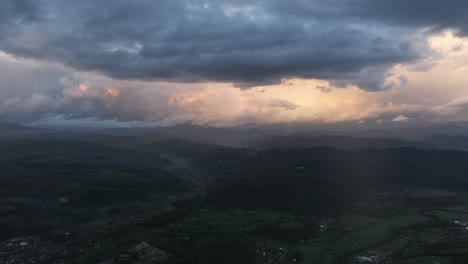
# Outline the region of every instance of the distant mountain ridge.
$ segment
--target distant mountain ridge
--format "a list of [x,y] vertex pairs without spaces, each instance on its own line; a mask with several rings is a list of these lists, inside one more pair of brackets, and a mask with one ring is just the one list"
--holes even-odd
[[59,132],[43,128],[40,128],[13,123],[0,123],[0,136],[7,137],[23,136],[38,135],[46,133],[48,133]]
[[290,148],[301,148],[324,147],[329,147],[341,149],[346,149],[350,150],[354,149],[373,148],[390,148],[413,147],[424,149],[438,148],[436,146],[426,142],[411,141],[394,138],[366,138],[346,136],[321,135],[317,136],[304,134],[303,133],[294,135],[265,137],[259,138],[246,143],[246,147],[249,147],[257,149]]
[[74,130],[67,127],[63,128],[57,127],[50,128],[0,122],[0,138],[21,137],[55,137],[96,141],[102,140],[108,144],[113,144],[123,140],[129,144],[144,144],[167,140],[179,140],[211,145],[240,148],[248,148],[260,150],[279,148],[299,148],[328,147],[348,150],[370,148],[390,148],[413,147],[421,149],[450,149],[468,151],[468,129],[464,129],[464,126],[436,126],[425,128],[408,128],[397,130],[391,130],[334,131],[320,130],[291,131],[286,128],[263,128],[243,127],[221,128],[187,125],[180,125],[169,127],[139,128],[111,128],[101,129],[95,128]]

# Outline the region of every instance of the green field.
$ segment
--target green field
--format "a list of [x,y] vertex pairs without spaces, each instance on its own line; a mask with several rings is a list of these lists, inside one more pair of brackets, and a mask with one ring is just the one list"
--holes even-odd
[[342,226],[346,231],[350,231],[364,227],[378,223],[380,221],[378,218],[367,216],[352,214],[348,213],[344,213],[341,217],[341,222]]
[[468,221],[468,213],[444,211],[445,210],[433,210],[429,212],[432,216],[433,215],[442,220],[451,221],[457,221],[455,220],[462,221]]
[[[339,258],[360,250],[369,248],[376,244],[395,237],[392,231],[409,226],[413,224],[424,222],[428,219],[422,216],[408,215],[403,215],[395,217],[381,219],[371,218],[363,216],[348,215],[344,215],[341,221],[345,220],[344,225],[350,227],[360,226],[361,227],[353,231],[342,234],[328,234],[324,243],[312,245],[310,247],[304,246],[300,247],[304,256],[304,263],[333,263]],[[367,225],[356,225],[360,222],[356,219],[362,219],[367,222]]]

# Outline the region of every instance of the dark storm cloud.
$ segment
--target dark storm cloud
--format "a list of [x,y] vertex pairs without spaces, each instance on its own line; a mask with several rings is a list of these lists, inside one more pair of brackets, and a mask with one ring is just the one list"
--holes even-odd
[[40,7],[37,1],[31,0],[2,0],[0,3],[0,42],[8,36],[8,35],[13,34],[20,28],[24,25],[33,22],[40,20]]
[[373,22],[383,25],[387,25],[417,27],[428,27],[434,30],[438,30],[450,28],[457,30],[460,35],[468,35],[468,21],[466,18],[468,15],[468,2],[464,0],[450,0],[446,1],[434,0],[381,0],[377,1],[371,0],[317,0],[313,1],[301,0],[281,1],[283,0],[273,0],[271,1],[265,1],[270,9],[279,14],[288,14],[291,16],[299,16],[308,18],[312,17],[332,20],[341,19],[345,19],[349,21],[360,21],[367,20],[369,24]]
[[425,54],[408,39],[421,26],[440,28],[452,27],[459,30],[461,35],[468,32],[465,18],[468,3],[464,1],[402,1],[343,0],[289,1],[197,1],[193,0],[181,1],[168,0],[156,1],[93,1],[89,0],[77,1],[16,1],[8,0],[0,4],[1,26],[0,50],[20,56],[58,62],[79,70],[100,72],[117,79],[136,79],[186,82],[197,81],[218,81],[235,82],[237,86],[244,87],[278,82],[282,79],[295,77],[328,79],[343,86],[355,84],[366,90],[383,90],[391,88],[394,84],[385,82],[386,71],[396,64],[413,62]]
[[39,18],[40,7],[37,1],[31,0],[2,0],[0,3],[0,22],[3,24],[10,23],[14,23],[22,21],[31,21],[38,20]]

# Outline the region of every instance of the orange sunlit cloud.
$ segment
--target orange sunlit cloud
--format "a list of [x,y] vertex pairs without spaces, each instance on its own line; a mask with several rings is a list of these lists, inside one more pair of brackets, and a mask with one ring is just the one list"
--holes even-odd
[[[5,111],[20,111],[36,113],[62,111],[59,109],[87,109],[84,117],[96,114],[89,107],[97,107],[96,111],[107,110],[103,118],[114,115],[117,120],[155,122],[162,125],[171,125],[183,123],[218,126],[230,126],[251,124],[304,123],[325,123],[354,122],[360,124],[367,120],[373,120],[380,123],[404,123],[423,118],[434,121],[467,120],[463,103],[468,94],[468,77],[466,73],[468,58],[468,40],[457,36],[450,32],[445,32],[427,39],[430,46],[433,50],[433,54],[414,65],[396,65],[387,73],[387,81],[399,84],[386,91],[368,92],[354,85],[343,88],[335,87],[330,81],[314,79],[285,79],[279,84],[260,86],[241,90],[231,83],[210,82],[194,83],[180,83],[125,80],[117,80],[94,73],[76,73],[70,77],[61,78],[58,82],[62,89],[61,96],[50,97],[46,94],[35,93],[31,98],[22,99],[14,97],[3,101],[0,106]],[[39,62],[17,59],[5,53],[0,53],[0,61],[7,61],[19,67],[28,67],[40,71],[44,66]],[[75,108],[66,108],[67,104],[80,104]],[[400,81],[398,76],[405,76],[405,82]],[[89,104],[89,100],[93,100],[94,104]]]

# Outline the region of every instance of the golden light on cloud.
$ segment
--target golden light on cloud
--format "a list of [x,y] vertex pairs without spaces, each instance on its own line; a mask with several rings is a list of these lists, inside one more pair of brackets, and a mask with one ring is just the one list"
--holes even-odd
[[119,91],[113,88],[107,88],[106,90],[106,94],[111,97],[118,97],[120,93],[119,92]]
[[[243,90],[224,84],[210,84],[204,89],[194,92],[173,96],[168,99],[168,104],[179,109],[185,109],[184,113],[189,113],[190,117],[200,124],[221,125],[226,125],[230,123],[239,124],[243,122],[259,124],[265,124],[295,122],[336,122],[362,119],[362,106],[372,101],[368,93],[356,87],[351,87],[347,89],[335,89],[325,92],[318,88],[329,83],[319,80],[308,80],[292,79],[277,85],[259,87]],[[166,122],[173,122],[167,118]]]
[[[354,86],[343,88],[334,87],[330,82],[323,80],[288,79],[277,85],[260,86],[244,90],[236,88],[229,84],[210,83],[202,89],[170,97],[167,102],[174,107],[186,109],[184,117],[188,120],[195,120],[195,123],[222,126],[252,123],[257,124],[264,124],[298,122],[325,123],[348,122],[362,123],[363,120],[372,119],[381,122],[405,123],[412,120],[411,115],[428,113],[433,108],[447,103],[468,93],[468,77],[465,72],[460,70],[465,68],[468,61],[468,40],[456,36],[449,31],[428,39],[428,44],[433,51],[433,55],[418,63],[426,63],[430,66],[426,69],[416,69],[414,65],[397,65],[388,72],[387,80],[401,83],[388,91],[369,92]],[[171,123],[175,120],[169,117],[166,122]]]
[[[315,79],[285,79],[279,84],[260,86],[241,90],[231,83],[208,82],[196,83],[180,83],[125,80],[116,80],[97,73],[76,73],[58,80],[61,90],[59,96],[51,97],[47,94],[34,94],[31,98],[22,100],[17,98],[6,100],[3,104],[3,109],[25,109],[31,113],[39,109],[45,113],[49,111],[57,111],[69,104],[75,103],[80,105],[73,109],[102,104],[96,111],[107,111],[105,116],[113,116],[125,120],[138,120],[148,122],[156,122],[161,125],[171,125],[183,123],[218,126],[255,125],[290,123],[326,123],[353,122],[361,124],[369,120],[380,123],[408,123],[424,118],[429,121],[468,120],[464,103],[468,94],[468,77],[467,73],[468,55],[468,39],[459,37],[451,32],[445,32],[427,39],[432,54],[411,65],[396,65],[387,72],[385,81],[397,84],[390,90],[369,92],[351,84],[344,88],[335,87],[331,81]],[[37,71],[42,71],[44,65],[40,62],[17,59],[9,54],[0,52],[0,62],[11,62],[18,67],[28,67]],[[11,104],[24,104],[28,107],[15,106]],[[96,114],[90,110],[85,115]]]
[[441,34],[432,36],[428,39],[429,44],[431,48],[440,53],[446,56],[453,56],[458,53],[462,52],[466,44],[466,39],[461,38],[456,36],[453,31],[446,31]]
[[7,60],[13,62],[17,62],[17,60],[15,59],[13,55],[6,53],[2,51],[0,51],[0,59],[5,60]]
[[79,87],[79,91],[80,91],[84,93],[88,91],[89,90],[89,86],[85,84],[80,84]]

